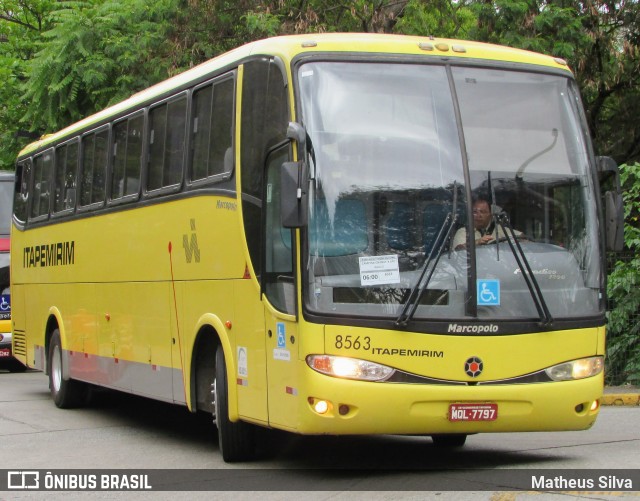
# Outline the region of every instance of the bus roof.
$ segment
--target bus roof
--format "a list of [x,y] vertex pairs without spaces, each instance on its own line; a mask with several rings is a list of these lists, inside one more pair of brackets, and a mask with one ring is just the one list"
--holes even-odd
[[524,50],[477,42],[414,36],[383,34],[355,33],[315,33],[309,34],[274,37],[249,43],[205,62],[195,67],[134,94],[129,98],[69,126],[55,133],[45,135],[39,140],[27,145],[19,154],[19,158],[92,126],[100,124],[138,107],[158,97],[204,78],[220,69],[224,68],[253,55],[269,55],[282,57],[286,61],[290,61],[298,55],[306,53],[354,53],[387,54],[457,58],[528,64],[569,71],[565,61],[558,58]]

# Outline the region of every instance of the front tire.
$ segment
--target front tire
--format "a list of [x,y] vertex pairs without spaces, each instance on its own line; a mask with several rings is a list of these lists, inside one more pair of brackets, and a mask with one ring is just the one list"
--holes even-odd
[[220,451],[225,462],[236,462],[254,459],[256,451],[256,430],[252,425],[240,421],[236,422],[229,421],[228,385],[225,360],[222,346],[218,346],[216,352],[215,379],[213,385],[214,407],[214,420],[217,426]]
[[59,329],[55,329],[51,338],[49,350],[49,386],[52,398],[56,406],[60,408],[71,408],[79,406],[84,402],[87,396],[87,386],[83,383],[71,379],[65,380],[63,377],[63,364],[62,349]]

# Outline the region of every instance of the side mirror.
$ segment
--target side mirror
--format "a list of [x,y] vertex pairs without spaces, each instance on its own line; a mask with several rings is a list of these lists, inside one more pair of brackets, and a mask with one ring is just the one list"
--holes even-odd
[[302,162],[286,162],[282,164],[280,184],[280,193],[281,221],[284,228],[299,228],[307,225],[308,214],[308,194],[307,189],[308,185],[306,165]]
[[619,191],[620,186],[619,177],[619,171],[618,166],[614,159],[610,157],[606,156],[596,157],[596,166],[599,179],[601,184],[603,184],[613,178],[613,181]]
[[624,221],[623,202],[622,195],[613,191],[608,191],[604,193],[605,215],[605,232],[606,250],[618,252],[623,250],[624,246]]
[[619,170],[615,161],[610,157],[597,157],[597,169],[601,187],[606,183],[610,189],[606,190],[603,195],[604,199],[605,237],[606,250],[613,251],[619,251],[623,250],[624,244],[624,213],[622,192],[621,188]]
[[308,213],[308,198],[309,170],[306,162],[307,148],[307,132],[301,124],[296,122],[290,122],[287,129],[287,138],[297,142],[299,162],[286,162],[282,165],[281,176],[281,217],[282,225],[286,228],[299,228],[307,225]]

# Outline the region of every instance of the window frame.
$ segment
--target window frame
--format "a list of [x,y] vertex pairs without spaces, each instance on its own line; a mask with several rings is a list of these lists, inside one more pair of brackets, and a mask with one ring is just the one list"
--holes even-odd
[[[80,158],[78,174],[78,190],[79,194],[77,198],[77,207],[76,212],[79,213],[94,211],[105,206],[107,200],[108,174],[110,161],[111,143],[111,122],[83,133],[80,137]],[[84,154],[85,146],[84,139],[91,135],[96,136],[104,131],[107,131],[107,158],[104,167],[103,177],[104,183],[104,196],[101,201],[90,203],[86,205],[82,205],[82,182],[85,165],[84,164]],[[94,143],[94,154],[95,152],[95,141]],[[94,158],[94,168],[95,166],[95,156]],[[95,174],[95,170],[92,172]]]
[[[14,221],[22,227],[26,226],[29,219],[31,195],[30,189],[33,172],[33,160],[31,155],[22,159],[16,163],[14,186],[14,196],[12,212]],[[23,205],[23,219],[20,219],[16,213],[17,199],[18,195],[22,198],[21,202]],[[25,173],[29,177],[25,180]]]
[[[236,166],[236,146],[237,110],[238,98],[237,94],[238,90],[238,67],[212,78],[204,82],[191,88],[189,103],[189,121],[187,130],[188,142],[188,155],[186,163],[185,184],[186,189],[194,189],[227,181],[233,177]],[[215,86],[229,80],[231,80],[233,84],[232,123],[232,135],[231,139],[232,159],[231,169],[227,172],[219,173],[199,179],[193,179],[194,143],[194,97],[197,92],[211,85],[213,92],[215,96]]]
[[[192,89],[188,89],[151,104],[144,108],[145,116],[145,130],[143,134],[144,139],[142,156],[141,189],[142,198],[146,199],[179,192],[182,190],[186,176],[185,172],[187,163],[189,156],[190,143],[189,130],[189,120],[191,116],[191,99]],[[151,131],[151,114],[153,110],[162,106],[168,106],[173,103],[185,98],[185,116],[184,139],[184,147],[182,155],[182,166],[180,176],[180,180],[176,183],[164,186],[150,190],[148,187],[150,167],[151,145],[150,141]],[[165,130],[165,141],[168,134],[166,134],[170,121],[167,119]],[[164,170],[166,157],[163,153],[163,172]]]
[[[28,204],[27,219],[27,223],[35,223],[49,220],[51,212],[52,204],[52,198],[51,194],[52,190],[52,177],[55,166],[55,150],[54,146],[52,146],[31,156],[31,165],[32,171],[30,177],[29,188],[30,200]],[[49,191],[48,198],[48,207],[46,212],[33,216],[32,211],[35,194],[35,184],[36,180],[35,176],[36,168],[36,159],[41,157],[43,160],[48,153],[51,157],[51,161],[53,164],[48,174],[48,187]]]
[[55,198],[50,202],[51,210],[51,218],[58,218],[66,216],[74,213],[78,203],[78,174],[81,156],[81,150],[80,137],[76,136],[66,141],[56,144],[54,148],[55,152],[54,157],[53,177],[52,181],[53,185],[52,194],[55,195],[57,188],[58,160],[58,150],[62,148],[66,148],[65,153],[65,172],[63,188],[64,190],[63,195],[66,195],[66,172],[68,153],[68,147],[75,143],[77,148],[77,155],[74,169],[75,193],[73,203],[71,207],[66,207],[61,210],[56,211],[55,202]]
[[[147,127],[147,108],[141,108],[131,112],[110,122],[110,133],[108,159],[106,190],[106,205],[110,207],[130,203],[140,199],[143,180],[143,175],[142,162],[146,155],[146,143],[145,139]],[[141,146],[141,152],[138,164],[138,189],[133,193],[127,194],[120,197],[114,198],[113,193],[113,186],[115,166],[115,157],[117,152],[114,149],[116,145],[115,136],[115,130],[118,125],[138,118],[142,117]],[[129,142],[129,129],[127,125],[127,138],[126,145],[128,148]]]

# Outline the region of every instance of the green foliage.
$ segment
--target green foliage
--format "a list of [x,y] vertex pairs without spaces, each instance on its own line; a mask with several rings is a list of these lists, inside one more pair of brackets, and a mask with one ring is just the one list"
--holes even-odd
[[36,45],[42,31],[48,26],[46,19],[55,2],[51,0],[0,0],[0,169],[6,170],[13,168],[17,152],[29,139],[18,137],[19,132],[22,128],[20,121],[26,110],[26,104],[21,99],[22,92],[21,88],[26,78],[25,74],[27,63],[33,56],[37,49]]
[[607,355],[607,379],[610,384],[633,383],[640,384],[640,190],[640,163],[620,166],[625,206],[625,245],[628,251],[629,259],[619,260],[609,277],[608,294],[613,307],[609,313],[608,324]]
[[242,18],[245,23],[248,33],[257,38],[262,38],[274,36],[278,34],[281,25],[281,21],[279,17],[269,12],[249,12]]
[[89,0],[60,2],[57,9],[50,14],[51,29],[43,33],[37,54],[29,61],[23,99],[28,105],[22,122],[32,130],[56,130],[129,95],[166,77],[168,69],[166,34],[171,24],[165,13],[173,11],[177,4],[172,0],[149,2],[138,0],[128,2],[126,8],[118,1]]
[[410,0],[405,7],[402,16],[398,21],[394,31],[399,33],[424,36],[429,35],[448,38],[469,38],[471,31],[475,27],[477,19],[475,14],[465,1],[453,2],[446,0],[435,0],[428,2],[417,0]]

